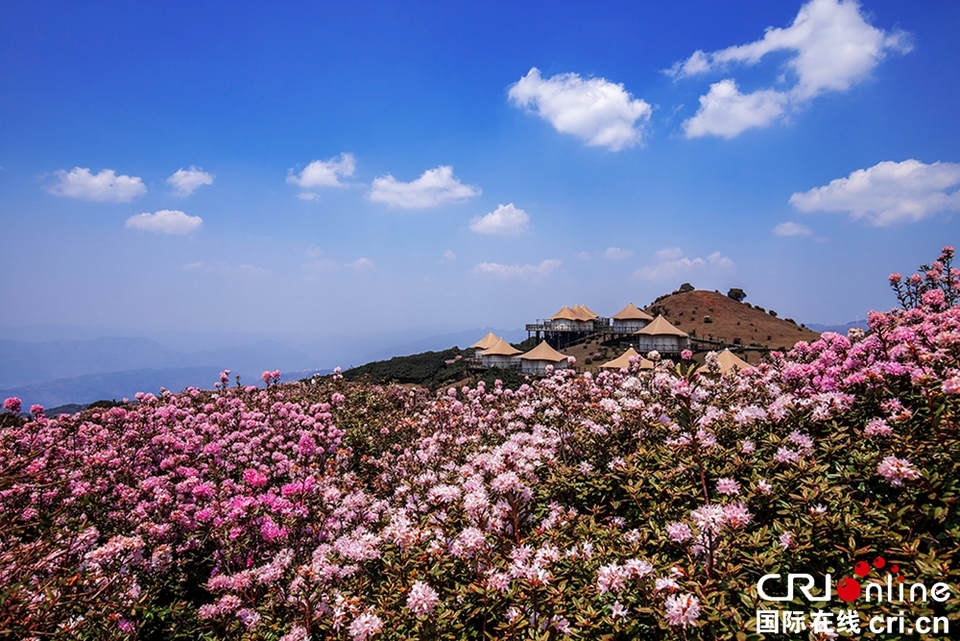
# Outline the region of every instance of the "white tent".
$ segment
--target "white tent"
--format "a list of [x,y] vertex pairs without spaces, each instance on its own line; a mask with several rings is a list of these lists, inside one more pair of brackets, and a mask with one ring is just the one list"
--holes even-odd
[[638,347],[640,352],[648,352],[654,350],[667,353],[675,353],[688,348],[690,344],[689,335],[669,323],[662,315],[658,315],[650,324],[636,332]]
[[[720,364],[720,371],[722,374],[735,369],[741,371],[752,367],[751,365],[739,357],[728,349],[725,349],[716,356]],[[697,371],[706,371],[706,365],[702,365]]]
[[495,344],[488,348],[479,352],[481,363],[484,367],[495,367],[508,369],[514,366],[515,362],[515,357],[522,352],[515,348],[501,338],[499,338]]
[[556,369],[566,368],[568,356],[554,350],[550,345],[543,341],[535,348],[519,356],[522,363],[522,370],[524,373],[539,374],[545,373],[547,365],[551,365]]
[[[631,346],[620,356],[601,365],[599,368],[617,370],[631,367],[630,358],[640,356],[636,350]],[[654,363],[646,358],[641,357],[640,362],[640,369],[654,369]]]
[[631,302],[626,305],[623,309],[612,316],[612,330],[615,332],[625,333],[638,331],[653,321],[653,317],[638,308]]

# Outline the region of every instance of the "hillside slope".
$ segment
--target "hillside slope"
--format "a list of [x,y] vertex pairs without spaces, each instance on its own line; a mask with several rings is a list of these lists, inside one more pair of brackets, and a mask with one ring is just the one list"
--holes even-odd
[[791,320],[775,317],[769,311],[746,302],[742,303],[717,292],[700,290],[670,294],[644,309],[652,315],[662,314],[673,325],[695,337],[720,341],[731,344],[739,342],[743,345],[782,350],[788,349],[800,341],[813,341],[820,337],[818,333],[797,324]]

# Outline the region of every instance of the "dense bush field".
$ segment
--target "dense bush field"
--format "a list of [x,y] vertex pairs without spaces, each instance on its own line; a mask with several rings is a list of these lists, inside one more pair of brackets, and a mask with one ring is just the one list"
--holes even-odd
[[[344,381],[338,374],[313,384],[283,384],[267,373],[268,388],[228,387],[228,372],[214,390],[138,395],[137,403],[70,416],[25,419],[15,398],[0,419],[0,637],[47,639],[528,639],[687,639],[756,638],[756,611],[772,606],[759,600],[755,584],[763,574],[797,572],[851,576],[855,562],[882,556],[910,581],[953,585],[953,597],[944,603],[856,604],[863,617],[889,610],[948,617],[958,627],[960,451],[957,416],[960,399],[960,308],[955,307],[958,277],[949,247],[939,261],[911,279],[891,278],[905,309],[869,315],[870,332],[824,336],[752,369],[720,375],[713,359],[698,373],[688,357],[675,364],[662,359],[652,374],[632,369],[592,376],[563,371],[512,390],[496,384],[433,392]],[[851,606],[836,598],[822,607],[836,613]],[[776,607],[808,609],[799,599]]]

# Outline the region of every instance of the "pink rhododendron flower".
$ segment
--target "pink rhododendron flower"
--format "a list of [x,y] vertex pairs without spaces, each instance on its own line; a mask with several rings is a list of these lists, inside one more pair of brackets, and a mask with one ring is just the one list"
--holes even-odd
[[422,581],[415,581],[411,587],[406,601],[406,605],[416,616],[427,616],[432,614],[438,603],[439,599],[437,592],[429,585]]
[[671,540],[677,543],[682,543],[692,538],[692,530],[688,525],[682,522],[675,522],[668,525],[666,529]]
[[380,632],[383,626],[382,620],[377,616],[369,612],[365,612],[356,617],[350,625],[348,631],[352,641],[365,641],[371,638]]
[[943,381],[942,390],[944,394],[951,395],[955,395],[960,394],[960,375],[955,375]]
[[904,480],[912,480],[920,477],[919,471],[914,467],[910,461],[891,455],[884,458],[878,465],[878,473],[894,486],[898,487],[902,486]]
[[719,478],[716,484],[717,492],[723,495],[738,495],[740,492],[740,485],[736,480],[729,478]]
[[9,397],[3,402],[3,407],[10,412],[16,414],[20,412],[21,406],[21,400],[16,397]]
[[752,515],[746,507],[743,502],[735,502],[737,503],[726,504],[723,508],[724,522],[726,526],[732,529],[742,529],[748,525],[752,519]]
[[615,601],[611,607],[611,618],[615,620],[619,618],[628,618],[629,614],[628,610],[619,602],[619,601]]
[[665,602],[665,616],[668,624],[675,627],[679,626],[685,628],[691,625],[695,625],[696,620],[700,614],[700,607],[698,598],[692,594],[685,593],[668,596]]
[[893,435],[893,430],[883,418],[874,418],[865,425],[864,434],[867,436],[882,436],[887,437]]

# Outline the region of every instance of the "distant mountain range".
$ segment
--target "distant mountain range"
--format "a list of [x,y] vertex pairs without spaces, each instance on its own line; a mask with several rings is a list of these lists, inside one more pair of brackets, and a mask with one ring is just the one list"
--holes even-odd
[[[187,385],[210,389],[223,369],[231,369],[231,386],[239,373],[243,384],[261,384],[260,375],[264,370],[280,369],[283,381],[296,380],[332,370],[317,368],[317,359],[307,354],[307,350],[295,349],[276,340],[260,340],[250,344],[186,352],[174,350],[157,341],[142,337],[112,336],[50,341],[0,340],[0,400],[10,396],[20,397],[25,408],[35,403],[51,408],[63,405],[85,405],[98,400],[120,400],[141,391],[157,393],[161,386],[174,391],[182,391]],[[446,349],[454,345],[469,346],[492,329],[484,328],[431,336],[407,342],[400,335],[392,338],[400,343],[392,347],[376,349],[391,337],[376,336],[365,343],[356,337],[350,350],[357,354],[374,349],[364,356],[344,360],[345,366],[431,350]],[[493,330],[511,340],[519,340],[525,337],[523,329],[505,332]]]
[[103,337],[90,340],[64,340],[44,342],[32,342],[0,340],[0,388],[15,387],[86,375],[147,369],[158,370],[203,367],[229,369],[246,377],[256,377],[265,369],[306,370],[313,364],[308,356],[281,343],[267,340],[247,345],[183,353],[168,348],[155,341],[144,338],[116,337]]
[[807,326],[811,329],[819,333],[827,332],[831,332],[845,335],[852,328],[868,329],[867,320],[857,320],[841,325],[811,324]]

